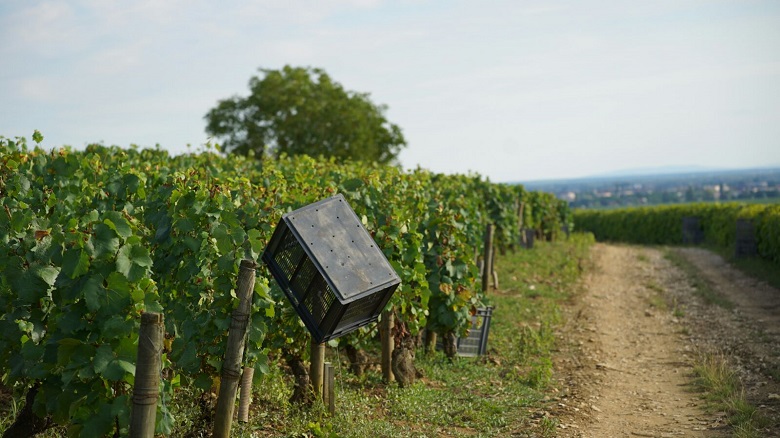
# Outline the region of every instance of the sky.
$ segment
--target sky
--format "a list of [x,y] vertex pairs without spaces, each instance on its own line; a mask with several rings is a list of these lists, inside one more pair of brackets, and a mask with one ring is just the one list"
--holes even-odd
[[42,131],[46,148],[70,145],[77,149],[94,142],[123,146],[162,147],[174,153],[196,150],[209,141],[203,116],[222,99],[247,95],[249,78],[260,74],[258,68],[277,69],[285,65],[319,67],[348,90],[370,93],[373,102],[388,105],[387,119],[401,127],[408,144],[398,157],[405,168],[421,167],[444,173],[478,172],[497,182],[583,177],[630,169],[681,166],[717,168],[780,167],[780,1],[682,0],[664,1],[509,0],[471,1],[447,0],[311,0],[307,1],[105,0],[1,0],[0,5],[0,136],[31,136],[35,129]]

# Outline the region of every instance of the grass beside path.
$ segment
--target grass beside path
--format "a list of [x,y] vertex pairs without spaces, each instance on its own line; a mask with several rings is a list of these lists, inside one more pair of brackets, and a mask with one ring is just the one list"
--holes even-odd
[[574,235],[567,241],[537,244],[533,250],[521,250],[498,257],[496,262],[501,290],[489,292],[490,301],[495,307],[491,323],[487,358],[460,358],[451,363],[440,353],[425,356],[418,351],[416,365],[424,376],[411,387],[402,389],[394,384],[384,385],[377,367],[359,379],[348,372],[343,364],[337,371],[338,389],[337,413],[331,418],[319,406],[312,410],[300,410],[288,404],[289,384],[278,371],[265,379],[255,394],[255,406],[250,423],[239,428],[235,436],[264,436],[423,437],[446,436],[554,436],[556,424],[547,418],[534,418],[533,414],[545,407],[544,398],[552,377],[551,352],[556,342],[553,329],[560,321],[559,304],[572,296],[593,240],[591,236]]
[[759,413],[755,406],[746,401],[743,387],[735,370],[729,363],[727,358],[721,355],[709,354],[704,354],[698,359],[694,369],[694,386],[703,393],[703,397],[707,403],[707,410],[711,412],[725,412],[729,415],[728,421],[732,428],[733,436],[737,438],[758,438],[762,436],[761,430],[769,421]]

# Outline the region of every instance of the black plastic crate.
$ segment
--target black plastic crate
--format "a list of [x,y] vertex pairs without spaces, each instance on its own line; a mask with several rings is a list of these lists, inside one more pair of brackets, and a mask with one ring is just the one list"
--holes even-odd
[[472,316],[472,326],[467,337],[463,338],[458,338],[457,345],[458,356],[472,357],[484,355],[487,351],[487,345],[490,323],[493,307],[477,308],[477,313]]
[[[465,357],[474,357],[486,354],[487,350],[487,344],[493,307],[489,306],[485,308],[478,308],[476,314],[472,316],[472,325],[467,337],[463,338],[458,338],[456,342],[458,356]],[[437,341],[437,349],[443,349],[441,341]]]
[[521,243],[524,248],[531,249],[534,247],[535,231],[534,229],[524,228],[523,233],[521,237]]
[[698,217],[687,216],[682,218],[682,240],[683,244],[691,244],[696,245],[701,244],[704,240],[704,234]]
[[756,256],[758,253],[757,244],[755,234],[755,227],[751,220],[743,218],[739,218],[736,223],[735,238],[735,258]]
[[294,211],[283,216],[263,254],[262,259],[316,341],[321,343],[341,336],[377,320],[401,280],[359,219],[342,195],[337,195]]

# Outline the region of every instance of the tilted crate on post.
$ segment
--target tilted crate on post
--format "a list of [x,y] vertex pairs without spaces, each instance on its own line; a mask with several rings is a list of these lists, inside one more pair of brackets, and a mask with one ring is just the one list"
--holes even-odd
[[381,312],[400,283],[400,279],[384,255],[342,195],[337,195],[296,210],[283,216],[263,254],[262,259],[316,341],[320,343],[336,338],[377,320]]

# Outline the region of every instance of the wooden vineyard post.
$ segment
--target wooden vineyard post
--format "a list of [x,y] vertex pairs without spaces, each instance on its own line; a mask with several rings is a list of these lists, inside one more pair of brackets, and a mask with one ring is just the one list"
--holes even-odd
[[488,292],[490,278],[492,274],[492,255],[493,251],[492,247],[493,237],[493,225],[488,223],[485,235],[484,248],[484,254],[483,259],[484,261],[482,273],[482,292]]
[[517,210],[518,222],[518,231],[519,229],[522,234],[524,223],[524,210],[525,204],[524,202],[520,202]]
[[392,382],[395,379],[392,371],[392,354],[394,347],[394,341],[392,335],[392,330],[394,326],[394,315],[392,309],[383,311],[379,329],[381,341],[381,367],[383,374],[383,378],[386,383]]
[[523,219],[525,203],[519,201],[519,198],[514,205],[516,205],[517,223],[517,228],[519,235],[519,241],[512,242],[511,248],[514,251],[518,243],[522,247],[524,247],[524,238],[523,233],[524,219]]
[[491,257],[490,268],[493,281],[493,286],[495,290],[499,290],[499,285],[498,274],[495,268],[495,251],[490,251],[492,252]]
[[430,329],[431,328],[426,328],[425,333],[425,350],[424,348],[425,353],[432,353],[436,350],[437,337],[437,333]]
[[330,383],[328,379],[328,370],[331,365],[331,362],[324,362],[323,367],[323,380],[321,393],[321,397],[324,405],[327,407],[328,400],[329,386]]
[[252,380],[254,375],[254,367],[244,367],[241,379],[240,386],[239,406],[238,415],[238,421],[246,424],[249,420],[249,410],[251,403]]
[[331,363],[326,363],[325,368],[325,376],[324,382],[328,382],[325,385],[327,389],[323,391],[323,400],[329,412],[332,416],[335,412],[335,377],[334,368]]
[[141,315],[135,378],[132,399],[132,406],[130,424],[130,436],[134,438],[150,438],[154,436],[159,388],[164,329],[164,317],[161,313],[146,312]]
[[325,344],[316,342],[312,336],[311,343],[311,351],[310,375],[312,387],[315,395],[322,394],[323,388],[323,383],[325,351]]
[[229,438],[241,369],[241,362],[245,345],[247,328],[249,322],[251,306],[251,298],[254,287],[256,263],[250,260],[242,260],[239,273],[237,296],[239,300],[239,305],[233,312],[222,369],[220,389],[216,408],[213,432],[213,438]]

